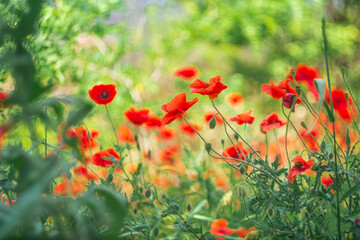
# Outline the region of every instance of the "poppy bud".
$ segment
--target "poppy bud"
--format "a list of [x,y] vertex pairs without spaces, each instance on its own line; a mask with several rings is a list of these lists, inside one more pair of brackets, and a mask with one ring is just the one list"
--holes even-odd
[[244,174],[246,170],[244,166],[241,166],[239,169],[240,174]]
[[148,153],[148,158],[151,159],[151,150],[149,150]]
[[239,138],[239,135],[236,133],[235,132],[234,137],[236,140],[237,142]]
[[135,141],[138,142],[138,135],[135,134],[134,137]]
[[187,206],[187,211],[189,211],[189,213],[192,209],[192,207],[189,203]]
[[145,197],[148,198],[151,196],[151,190],[149,189],[148,188],[145,192]]
[[70,180],[72,176],[73,175],[69,172],[66,172],[66,176],[68,180],[69,179]]
[[139,187],[139,192],[142,193],[143,191],[143,187]]
[[300,97],[301,94],[301,88],[298,84],[295,88],[296,92]]
[[209,127],[210,129],[214,129],[216,125],[216,121],[214,117],[209,121]]
[[205,146],[206,151],[209,153],[212,147],[210,143],[206,143]]
[[347,93],[345,93],[344,96],[348,103],[349,99],[349,94]]
[[333,157],[333,153],[330,153],[329,155],[329,159],[332,159]]
[[225,143],[224,139],[221,139],[221,144],[224,149],[224,143]]
[[133,209],[134,214],[137,214],[137,209],[135,209],[137,208]]
[[293,79],[294,80],[295,80],[295,76],[296,74],[294,69],[291,69],[291,75]]
[[306,129],[307,129],[307,125],[303,122],[301,122],[301,126]]
[[113,175],[111,173],[107,176],[106,181],[109,183],[111,183],[113,179]]

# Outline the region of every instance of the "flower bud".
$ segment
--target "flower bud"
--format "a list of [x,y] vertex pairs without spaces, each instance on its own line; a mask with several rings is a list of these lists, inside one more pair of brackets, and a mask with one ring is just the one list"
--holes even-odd
[[206,151],[209,153],[210,152],[212,147],[210,143],[206,143],[205,146]]
[[235,132],[234,137],[236,140],[237,142],[239,138],[239,135],[236,133]]
[[239,169],[240,174],[244,174],[246,172],[246,168],[243,166],[242,165]]
[[109,184],[110,183],[113,181],[113,175],[111,173],[107,176],[106,180]]
[[301,94],[301,88],[298,84],[295,88],[296,92],[298,95],[299,97]]
[[149,189],[148,188],[145,192],[145,197],[148,198],[151,196],[151,190]]
[[214,116],[209,122],[209,127],[210,129],[214,129],[216,125],[216,120]]
[[291,69],[291,75],[294,81],[295,81],[295,77],[296,73],[294,69]]
[[347,93],[345,93],[344,96],[348,103],[349,99],[349,94]]
[[189,211],[189,213],[192,209],[192,205],[191,207],[190,202],[187,206],[187,211]]
[[307,129],[307,124],[306,126],[305,122],[301,122],[301,126],[306,129]]

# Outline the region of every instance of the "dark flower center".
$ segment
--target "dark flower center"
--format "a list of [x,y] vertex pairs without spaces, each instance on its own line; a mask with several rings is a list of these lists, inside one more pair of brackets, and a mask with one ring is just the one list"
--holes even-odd
[[101,96],[103,99],[107,99],[109,96],[109,94],[105,91],[104,90],[101,94]]
[[296,168],[300,170],[302,168],[303,164],[300,162],[296,162],[295,165]]

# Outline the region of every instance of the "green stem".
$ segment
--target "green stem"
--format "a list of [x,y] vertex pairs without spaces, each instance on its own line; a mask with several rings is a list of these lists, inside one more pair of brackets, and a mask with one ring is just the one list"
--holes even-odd
[[118,144],[118,146],[120,146],[119,139],[118,141],[116,130],[114,126],[113,122],[110,116],[107,105],[105,105],[106,112],[112,127],[115,138]]

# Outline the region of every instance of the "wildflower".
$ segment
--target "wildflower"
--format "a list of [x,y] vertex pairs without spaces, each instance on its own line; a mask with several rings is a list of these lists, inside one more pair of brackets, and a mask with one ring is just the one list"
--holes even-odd
[[138,169],[138,165],[137,164],[129,163],[130,164],[126,165],[126,169],[129,173],[134,174],[136,173]]
[[[211,226],[210,233],[214,235],[230,235],[236,231],[233,229],[228,228],[228,221],[225,219],[218,219],[211,223]],[[223,239],[224,238],[217,237],[215,238],[219,240]]]
[[162,119],[162,123],[166,125],[170,123],[176,119],[180,114],[185,112],[193,105],[198,101],[198,98],[194,98],[191,102],[186,102],[186,93],[184,92],[174,97],[169,103],[165,104],[161,107],[166,113],[164,117]]
[[297,97],[297,99],[298,99],[297,95],[292,93],[286,93],[283,97],[282,101],[282,105],[289,109],[293,108],[292,109],[292,112],[295,112],[295,104],[293,107],[293,102],[295,97]]
[[135,142],[135,138],[130,128],[125,125],[121,125],[118,130],[117,133],[117,137],[119,141],[119,142],[126,143],[134,144]]
[[89,180],[96,180],[98,179],[95,174],[92,173],[87,171],[87,168],[84,166],[79,166],[73,169],[74,173],[74,174],[78,176],[79,177],[85,177]]
[[296,164],[290,170],[288,177],[287,177],[291,184],[293,182],[297,175],[302,173],[312,168],[314,164],[311,158],[310,160],[306,161],[299,155],[294,158],[293,158],[291,162],[293,162]]
[[148,129],[152,129],[157,128],[162,126],[161,119],[162,118],[160,118],[155,115],[149,115],[149,117],[148,119],[145,123],[145,124],[147,128]]
[[229,93],[226,97],[226,101],[228,105],[232,107],[236,107],[242,104],[243,102],[243,98],[242,94],[234,92],[233,93]]
[[100,84],[99,85],[95,85],[93,88],[88,91],[90,98],[97,104],[102,105],[106,105],[112,102],[115,97],[117,92],[114,84]]
[[254,110],[250,109],[249,112],[246,112],[242,113],[230,118],[230,121],[234,121],[238,123],[237,124],[241,125],[245,123],[250,124],[252,124],[254,122],[255,116],[252,115],[252,111]]
[[222,156],[232,158],[234,159],[245,160],[246,158],[247,151],[243,148],[243,146],[241,142],[239,142],[234,146],[233,146],[226,148],[222,154]]
[[275,99],[279,99],[283,97],[286,93],[286,90],[275,85],[273,81],[271,79],[269,85],[265,84],[262,84],[262,88],[261,86],[263,92],[269,94],[271,96]]
[[191,80],[195,78],[199,75],[199,70],[194,66],[186,66],[179,68],[174,71],[174,76],[178,77],[186,81],[189,80]]
[[124,112],[124,116],[131,122],[135,125],[138,126],[139,126],[148,121],[150,117],[149,118],[149,114],[150,110],[147,108],[145,108],[137,110],[134,106],[130,106],[128,110]]
[[93,164],[98,166],[105,167],[109,165],[113,165],[113,160],[112,162],[111,158],[116,158],[114,159],[120,160],[120,155],[112,148],[107,148],[109,149],[99,151],[93,155]]
[[177,132],[176,129],[166,126],[160,128],[159,133],[157,136],[157,139],[160,141],[165,141],[172,140],[177,136]]
[[198,93],[202,95],[208,95],[210,99],[215,99],[221,91],[222,91],[228,87],[228,86],[222,83],[221,82],[221,76],[219,75],[214,78],[210,78],[209,83],[204,82],[199,79],[196,80],[189,86],[194,90],[190,93]]
[[255,227],[251,227],[248,229],[244,228],[240,228],[235,232],[238,236],[238,237],[242,238],[246,238],[247,235],[253,233],[254,230],[255,232]]
[[10,106],[11,105],[5,105],[3,102],[7,100],[9,97],[11,95],[2,90],[0,90],[0,110],[1,108],[4,109]]
[[322,174],[321,179],[322,184],[326,186],[326,190],[328,190],[329,185],[333,184],[333,181],[330,175],[323,175]]
[[[312,92],[317,99],[319,98],[319,94],[314,83],[314,79],[317,78],[321,78],[319,74],[320,72],[319,68],[312,67],[302,63],[299,63],[295,68],[295,80],[299,83],[305,83],[305,84],[311,93]],[[287,76],[287,78],[293,81],[295,81],[294,80],[290,72],[289,72]]]
[[[341,89],[335,88],[333,89],[332,90],[332,97],[334,109],[339,116],[341,118],[347,121],[351,121],[352,117],[351,114],[347,101],[345,97],[345,91]],[[329,94],[326,94],[325,98],[328,103],[330,103],[330,98]],[[353,104],[353,102],[352,100],[349,96],[349,102],[351,108]]]
[[285,125],[288,122],[280,120],[277,113],[274,112],[269,115],[261,122],[260,127],[261,131],[264,133],[268,132],[273,129],[278,128]]
[[[191,135],[195,135],[196,133],[194,129],[186,123],[181,123],[179,126],[180,130],[185,134]],[[191,124],[197,131],[201,131],[201,126],[193,122],[191,122]]]

